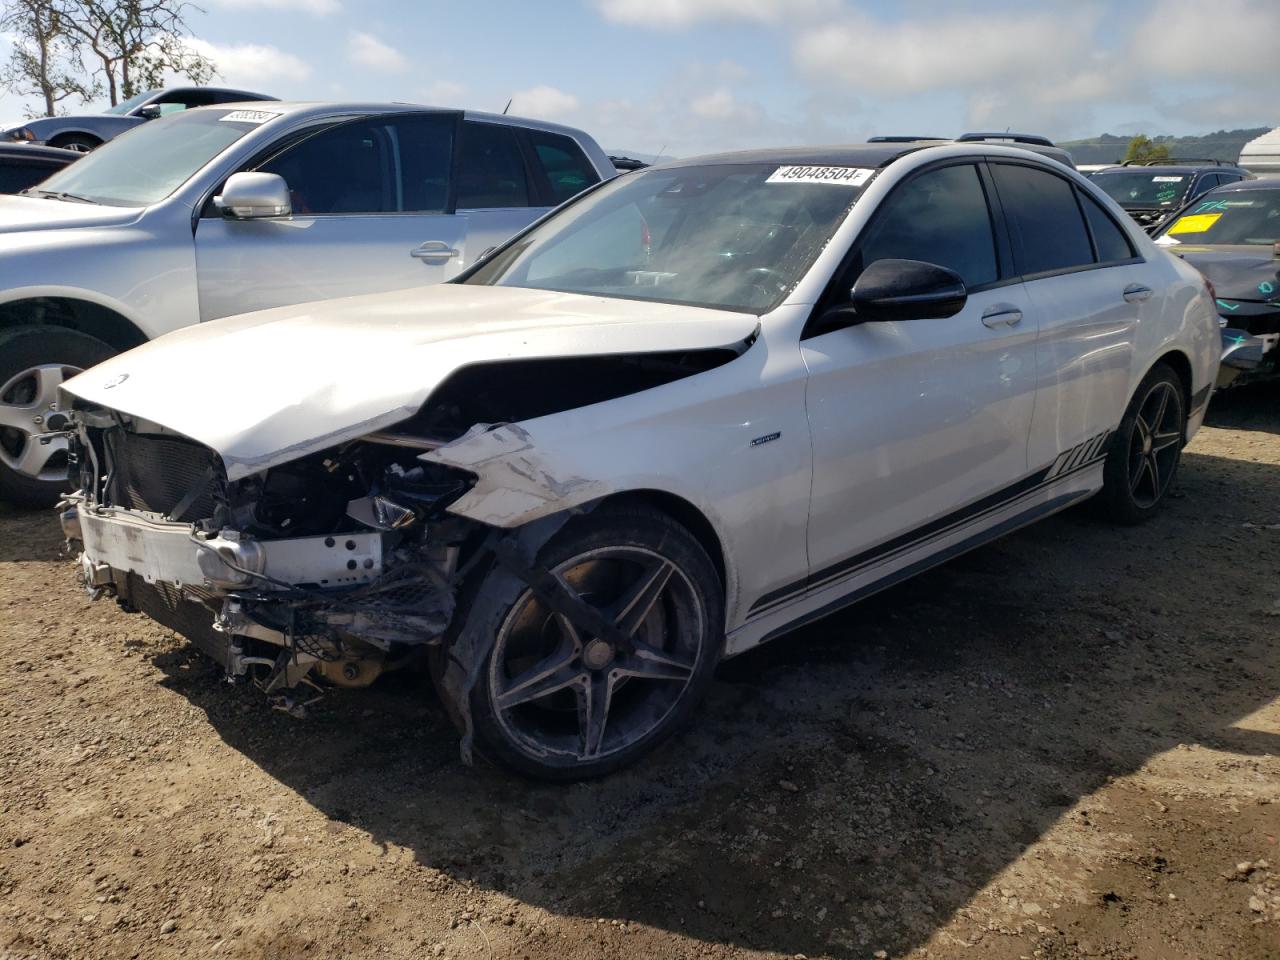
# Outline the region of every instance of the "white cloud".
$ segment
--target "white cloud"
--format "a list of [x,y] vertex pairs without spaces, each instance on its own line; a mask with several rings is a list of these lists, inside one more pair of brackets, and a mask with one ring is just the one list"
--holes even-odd
[[464,84],[449,80],[438,80],[420,90],[420,95],[423,101],[429,104],[448,106],[455,106],[465,94],[467,89]]
[[334,13],[341,9],[338,0],[213,0],[215,6],[232,10],[241,9],[256,9],[303,12],[322,16]]
[[368,33],[358,32],[353,34],[348,46],[348,59],[355,65],[390,73],[402,73],[407,71],[410,65],[408,60],[402,53]]
[[857,14],[800,32],[794,43],[796,63],[813,77],[842,82],[883,93],[902,96],[940,90],[970,89],[986,85],[1033,82],[1044,75],[1045,69],[1058,70],[1073,63],[1079,65],[1090,50],[1091,30],[1084,30],[1050,13],[1011,14],[979,24],[966,15],[915,21],[885,22]]
[[1273,0],[1216,0],[1209,8],[1200,0],[1156,0],[1136,29],[1136,37],[1149,39],[1153,42],[1134,44],[1135,55],[1144,68],[1167,78],[1196,81],[1217,80],[1251,82],[1267,87],[1267,70],[1263,65],[1274,61],[1277,36],[1280,32],[1280,4]]
[[680,27],[706,21],[740,20],[774,23],[832,13],[838,8],[838,0],[595,0],[596,6],[605,18],[618,23],[652,27]]
[[311,67],[298,57],[270,45],[257,44],[221,45],[195,38],[188,38],[184,42],[188,48],[212,60],[219,73],[218,81],[232,87],[258,88],[276,81],[303,81],[311,76]]
[[575,96],[550,85],[541,85],[518,91],[513,96],[509,113],[543,119],[558,118],[578,110],[581,101]]

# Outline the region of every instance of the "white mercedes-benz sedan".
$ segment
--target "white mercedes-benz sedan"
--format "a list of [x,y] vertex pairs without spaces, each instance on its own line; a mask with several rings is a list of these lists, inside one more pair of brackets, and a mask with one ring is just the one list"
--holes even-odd
[[105,362],[63,385],[77,490],[61,508],[88,589],[178,630],[240,677],[296,710],[326,686],[358,686],[424,653],[470,759],[472,747],[527,774],[559,780],[604,775],[652,749],[689,716],[719,662],[1003,534],[1093,496],[1117,522],[1143,521],[1162,506],[1185,444],[1203,421],[1221,348],[1214,300],[1198,272],[1160,249],[1094,184],[1053,161],[1013,147],[885,144],[725,154],[647,169],[592,188],[441,286],[284,307],[188,327]]

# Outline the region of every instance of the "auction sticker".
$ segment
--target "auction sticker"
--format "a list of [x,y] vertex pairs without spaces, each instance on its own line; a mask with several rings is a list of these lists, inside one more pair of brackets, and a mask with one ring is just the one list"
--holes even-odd
[[767,178],[766,183],[822,183],[843,185],[860,186],[872,177],[875,171],[870,169],[840,166],[781,166]]
[[1222,217],[1222,213],[1211,213],[1182,216],[1167,232],[1168,234],[1199,233],[1205,232]]
[[218,119],[224,121],[260,124],[280,116],[279,113],[268,111],[244,109],[231,111]]
[[1152,183],[1179,183],[1181,182],[1186,178],[1183,176],[1156,176],[1152,178]]

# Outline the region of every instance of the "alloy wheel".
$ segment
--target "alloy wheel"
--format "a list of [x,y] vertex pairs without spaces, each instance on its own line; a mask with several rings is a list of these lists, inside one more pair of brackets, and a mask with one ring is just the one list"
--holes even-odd
[[1161,499],[1172,480],[1180,452],[1182,437],[1181,400],[1174,385],[1166,381],[1154,383],[1139,407],[1130,440],[1128,467],[1129,486],[1134,501],[1139,507],[1149,508]]
[[22,476],[43,481],[65,480],[67,465],[66,454],[67,442],[63,436],[46,436],[60,433],[66,428],[67,418],[58,408],[57,388],[67,379],[82,371],[78,367],[60,364],[45,364],[23,370],[0,386],[0,463]]
[[530,590],[522,593],[505,617],[496,637],[487,679],[498,725],[510,744],[533,759],[588,764],[632,746],[660,727],[684,695],[707,652],[707,627],[691,580],[674,562],[647,547],[628,545],[593,549],[571,558],[552,571],[569,592],[592,607],[616,629],[608,639],[591,635],[590,629],[548,609]]

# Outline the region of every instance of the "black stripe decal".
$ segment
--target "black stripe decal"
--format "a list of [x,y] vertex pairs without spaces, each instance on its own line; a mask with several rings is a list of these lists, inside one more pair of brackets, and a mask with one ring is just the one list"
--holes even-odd
[[1198,412],[1199,408],[1208,402],[1213,385],[1211,382],[1195,393],[1191,399],[1190,409],[1192,413]]
[[924,571],[947,561],[1082,500],[1087,494],[1079,493],[1055,498],[1003,522],[968,539],[892,573],[881,579],[866,585],[773,630],[758,642],[762,644],[906,580]]
[[865,566],[912,547],[937,534],[959,526],[999,509],[1041,487],[1058,481],[1096,464],[1102,457],[1092,457],[1070,469],[1061,466],[1064,457],[1072,458],[1096,445],[1101,446],[1110,430],[1063,453],[1050,465],[1001,490],[928,523],[854,555],[821,570],[761,596],[748,610],[748,619],[812,589],[818,588],[858,567]]

